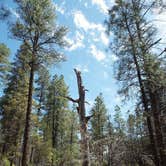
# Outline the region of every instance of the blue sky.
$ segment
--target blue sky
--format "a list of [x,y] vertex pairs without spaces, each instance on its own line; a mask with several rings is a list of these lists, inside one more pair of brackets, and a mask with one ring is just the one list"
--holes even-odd
[[[70,94],[73,98],[77,98],[77,89],[76,78],[74,73],[73,68],[79,69],[82,73],[83,82],[85,86],[89,91],[87,94],[86,99],[91,105],[86,107],[88,111],[92,105],[95,98],[102,91],[105,101],[106,107],[108,108],[109,114],[113,114],[113,109],[116,104],[124,107],[122,109],[124,117],[127,110],[133,108],[131,103],[127,104],[121,103],[121,97],[117,93],[118,88],[118,84],[114,78],[113,71],[113,64],[118,58],[110,51],[108,51],[108,46],[112,36],[111,34],[109,39],[105,34],[105,29],[103,25],[104,21],[107,17],[107,9],[114,4],[114,0],[71,0],[73,1],[65,0],[54,0],[53,3],[56,9],[57,19],[58,24],[67,26],[70,29],[66,37],[71,46],[63,51],[67,58],[67,61],[62,63],[57,66],[53,66],[50,70],[52,74],[63,74],[66,82],[69,87]],[[1,34],[0,38],[0,42],[5,42],[11,50],[11,54],[12,58],[15,55],[16,51],[19,46],[19,42],[9,38],[8,30],[5,24],[1,22],[0,30]],[[13,14],[13,19],[19,17],[15,10],[12,0],[1,0],[1,2],[8,6],[11,10]],[[161,26],[157,27],[161,29]]]

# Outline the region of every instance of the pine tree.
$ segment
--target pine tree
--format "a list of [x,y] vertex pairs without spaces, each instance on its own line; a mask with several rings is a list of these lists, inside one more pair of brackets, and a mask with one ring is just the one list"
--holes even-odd
[[94,145],[92,153],[95,156],[96,160],[96,164],[103,164],[104,162],[104,153],[105,149],[103,145],[103,141],[106,135],[107,117],[107,111],[102,94],[101,92],[96,98],[95,101],[94,105],[91,111],[92,116],[93,115],[90,121],[91,131],[91,138],[92,136],[91,143],[93,147]]
[[115,128],[115,132],[119,135],[123,136],[124,135],[125,127],[125,122],[123,118],[122,117],[121,110],[119,106],[117,105],[116,104],[114,111],[115,111],[114,118],[114,123],[115,127],[113,128]]
[[[10,54],[10,50],[4,43],[0,43],[0,86],[3,81],[3,84],[6,77],[8,72],[9,72],[10,68],[10,64],[8,59]],[[4,21],[5,20],[9,17],[10,13],[9,9],[6,7],[2,5],[0,5],[0,21]]]
[[50,78],[49,71],[43,66],[42,65],[39,69],[38,73],[38,77],[36,81],[37,85],[36,85],[37,87],[35,89],[35,93],[36,99],[38,103],[38,114],[39,116],[42,115],[42,110],[43,112],[46,108],[45,109],[46,105],[46,102],[48,93],[48,89],[50,84]]
[[8,60],[10,52],[9,48],[7,48],[5,44],[1,43],[0,44],[0,81],[2,82],[7,75],[7,72],[9,72],[9,61]]
[[112,166],[120,165],[124,165],[125,157],[123,154],[125,154],[126,150],[125,142],[126,140],[125,126],[125,122],[123,118],[122,119],[121,111],[120,107],[116,105],[114,111],[115,111],[114,114],[112,121],[111,120],[109,115],[108,120],[107,131],[106,138],[103,144],[105,143],[106,149],[108,149],[106,156],[107,157],[106,160],[107,165]]
[[62,165],[60,164],[70,165],[70,161],[74,166],[75,164],[73,157],[74,156],[76,157],[78,145],[77,147],[77,137],[76,132],[78,127],[76,117],[74,112],[71,112],[69,108],[67,99],[63,98],[63,96],[68,96],[68,88],[65,83],[64,81],[64,77],[62,75],[60,76],[55,75],[50,83],[48,90],[47,98],[46,103],[46,112],[43,119],[43,126],[44,126],[43,130],[44,140],[50,143],[53,152],[52,163],[53,164]]
[[24,1],[16,1],[18,8],[18,12],[20,17],[12,27],[11,30],[13,37],[23,42],[27,45],[27,51],[31,57],[29,63],[30,67],[29,84],[28,99],[27,106],[26,119],[24,135],[23,144],[22,166],[27,166],[28,162],[28,151],[30,131],[30,127],[32,107],[33,84],[34,82],[34,74],[41,64],[47,64],[51,62],[57,62],[63,59],[63,55],[59,53],[55,50],[53,46],[56,46],[56,48],[65,46],[66,44],[63,37],[65,36],[66,32],[66,27],[58,27],[55,23],[55,14],[53,6],[51,0],[26,0]]
[[17,163],[20,158],[21,152],[20,150],[21,146],[21,141],[23,132],[23,128],[25,121],[25,115],[27,107],[28,82],[29,66],[28,66],[26,61],[28,58],[28,56],[26,57],[26,53],[24,51],[24,47],[23,45],[19,51],[18,50],[17,57],[12,65],[12,69],[9,74],[8,78],[8,82],[6,87],[4,91],[4,94],[1,99],[1,114],[2,118],[1,120],[1,124],[3,139],[2,154],[8,156],[8,158],[11,162]]
[[[155,32],[155,28],[148,23],[146,19],[146,15],[150,9],[150,7],[146,10],[142,9],[145,4],[140,1],[120,1],[116,1],[116,5],[109,11],[110,18],[107,23],[108,27],[108,33],[111,29],[114,33],[115,37],[113,48],[114,51],[119,58],[117,62],[117,79],[122,82],[122,88],[120,92],[126,96],[131,96],[131,92],[139,92],[143,107],[146,113],[148,130],[149,130],[149,137],[151,142],[151,146],[153,150],[154,161],[156,165],[163,165],[164,161],[164,153],[163,151],[164,147],[162,137],[161,127],[159,119],[159,115],[157,109],[154,104],[154,101],[157,102],[155,93],[153,93],[157,87],[154,82],[153,76],[161,72],[160,67],[155,68],[155,72],[153,74],[147,69],[147,65],[149,67],[154,71],[153,65],[156,64],[156,57],[151,52],[151,48],[158,43],[160,39],[154,42],[153,39]],[[158,78],[154,81],[157,83]],[[161,81],[158,86],[161,86]],[[156,139],[154,135],[155,130]],[[157,154],[159,149],[159,155]],[[154,129],[153,126],[153,121],[154,123]],[[152,2],[152,6],[154,5]]]
[[104,136],[106,128],[107,122],[107,114],[106,116],[107,111],[106,107],[104,103],[104,99],[103,98],[102,93],[101,93],[96,97],[94,105],[91,111],[91,113],[93,116],[91,119],[91,126],[92,134],[91,132],[92,136],[92,139],[97,140],[102,139]]

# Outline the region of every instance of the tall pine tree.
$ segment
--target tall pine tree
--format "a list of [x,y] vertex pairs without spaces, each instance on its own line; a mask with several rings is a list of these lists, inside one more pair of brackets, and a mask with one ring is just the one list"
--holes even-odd
[[33,87],[34,79],[34,75],[38,68],[42,64],[47,64],[51,62],[57,62],[63,59],[63,55],[57,52],[55,48],[66,46],[66,42],[64,42],[64,37],[66,33],[66,28],[55,25],[55,12],[51,0],[25,0],[23,1],[16,1],[18,8],[18,13],[20,16],[18,20],[13,25],[11,29],[14,38],[23,42],[27,45],[27,51],[31,57],[29,62],[30,68],[29,82],[28,99],[27,105],[26,120],[24,134],[23,143],[22,166],[28,166],[28,149],[29,145],[30,127],[32,107]]
[[93,108],[91,110],[91,114],[93,115],[90,121],[91,131],[91,138],[92,136],[91,143],[93,148],[92,155],[94,155],[96,160],[95,163],[98,164],[104,164],[104,151],[106,150],[103,144],[103,141],[106,135],[107,119],[107,111],[102,94],[101,92],[96,98],[95,101]]
[[12,65],[12,69],[9,74],[8,76],[8,80],[6,88],[4,91],[4,94],[1,99],[1,123],[3,139],[2,154],[8,156],[8,159],[12,162],[18,165],[17,160],[21,158],[20,157],[21,153],[21,142],[25,120],[25,115],[27,107],[28,84],[29,66],[26,61],[28,61],[28,56],[24,50],[24,45],[22,45],[20,50],[18,51],[17,56],[14,63]]

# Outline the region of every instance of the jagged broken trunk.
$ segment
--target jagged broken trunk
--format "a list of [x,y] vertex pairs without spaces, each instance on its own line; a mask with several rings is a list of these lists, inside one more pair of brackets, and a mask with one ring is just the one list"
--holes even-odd
[[74,71],[75,71],[77,79],[78,89],[79,94],[78,105],[77,109],[79,117],[80,123],[81,142],[82,158],[83,159],[82,166],[89,166],[89,140],[87,130],[87,124],[89,119],[90,118],[86,117],[85,102],[85,92],[86,90],[82,84],[81,73],[75,69]]
[[82,166],[89,166],[90,161],[89,158],[89,138],[87,128],[87,124],[89,120],[92,116],[86,116],[86,112],[85,105],[86,101],[85,100],[85,94],[86,90],[82,84],[81,72],[80,72],[75,69],[74,69],[77,79],[78,88],[79,98],[76,100],[73,99],[69,97],[66,97],[73,102],[77,103],[77,109],[79,117],[80,125],[81,143],[82,161]]

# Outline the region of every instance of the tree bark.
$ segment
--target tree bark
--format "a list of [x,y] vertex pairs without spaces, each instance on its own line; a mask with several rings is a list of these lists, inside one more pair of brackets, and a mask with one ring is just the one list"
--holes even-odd
[[30,163],[33,163],[33,159],[34,151],[34,147],[31,147],[30,159]]
[[133,54],[133,58],[136,68],[137,76],[140,88],[141,95],[142,99],[143,106],[146,114],[146,119],[149,132],[149,136],[151,144],[153,156],[154,156],[154,162],[156,166],[160,166],[160,162],[158,156],[156,144],[155,139],[153,133],[153,128],[151,123],[151,119],[149,113],[148,102],[144,88],[143,82],[142,80],[140,67],[137,60],[135,47],[134,40],[134,39],[130,30],[127,19],[125,12],[124,14],[126,26],[127,29],[129,34],[132,50]]
[[28,166],[28,157],[29,145],[30,129],[31,114],[32,108],[32,97],[33,89],[34,73],[34,65],[32,61],[30,73],[29,83],[28,98],[28,102],[26,116],[25,127],[23,141],[23,150],[22,154],[23,152],[22,157],[22,166]]
[[80,125],[81,141],[82,157],[83,159],[82,166],[89,166],[89,140],[87,130],[87,123],[88,121],[85,114],[86,114],[85,105],[85,90],[83,84],[82,86],[82,82],[81,73],[75,69],[75,71],[74,69],[77,79],[78,89],[79,95],[78,108],[78,112],[80,121]]
[[166,165],[166,156],[164,151],[165,149],[163,141],[163,137],[162,133],[160,120],[159,117],[159,112],[158,105],[159,103],[157,101],[157,92],[153,93],[150,93],[152,108],[153,115],[154,125],[156,136],[157,143],[158,149],[159,154],[161,162],[161,166],[162,166]]
[[[157,107],[158,105],[156,95],[154,92],[153,94],[150,88],[149,91],[150,99],[152,110],[150,111],[152,111],[154,123],[154,127],[156,139],[156,146],[157,144],[156,150],[159,154],[160,160],[160,164],[161,166],[166,165],[166,157],[164,153],[164,146],[162,133],[160,120],[159,119],[159,109]],[[141,33],[140,23],[137,17],[135,22],[138,36],[138,38],[141,43],[140,47],[142,51],[141,53],[143,58],[146,55],[151,47],[159,42],[162,39],[160,39],[153,43],[150,47],[146,48],[146,42],[145,44],[142,40]],[[137,8],[136,3],[132,0],[133,8],[135,9]],[[145,73],[146,71],[149,78],[147,79],[151,79],[151,77],[148,72],[148,71],[145,70]],[[146,59],[143,59],[146,66],[145,60]],[[153,139],[155,139],[154,137]]]
[[72,97],[64,97],[66,98],[73,102],[78,104],[77,110],[79,117],[80,125],[81,143],[82,159],[82,166],[89,166],[90,162],[89,157],[89,140],[87,128],[87,124],[90,119],[93,116],[86,116],[85,103],[86,103],[85,98],[85,92],[86,90],[82,84],[81,72],[80,72],[75,69],[74,69],[77,79],[78,91],[79,95],[79,99],[76,100],[71,98]]

